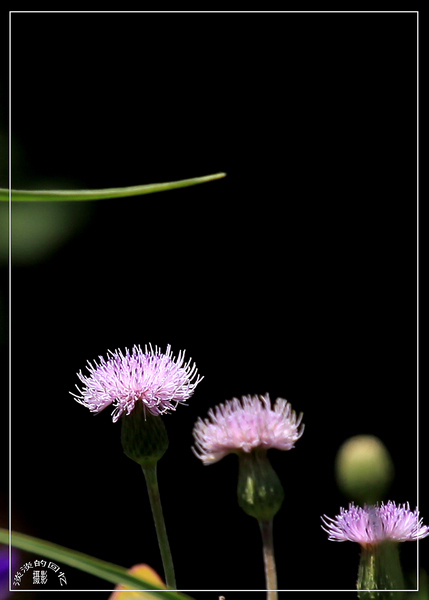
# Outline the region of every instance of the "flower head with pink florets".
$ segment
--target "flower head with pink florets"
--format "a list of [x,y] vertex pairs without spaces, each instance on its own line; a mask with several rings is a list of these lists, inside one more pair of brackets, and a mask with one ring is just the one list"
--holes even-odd
[[184,352],[180,352],[177,358],[173,357],[170,344],[164,354],[156,347],[146,346],[144,353],[140,346],[135,345],[131,350],[110,352],[108,358],[99,357],[99,364],[92,365],[88,360],[88,376],[79,371],[78,376],[84,387],[81,389],[76,386],[81,395],[72,394],[78,402],[97,414],[109,406],[115,407],[112,413],[114,423],[124,414],[129,415],[133,410],[137,402],[141,402],[145,411],[155,416],[167,413],[176,409],[177,405],[185,403],[192,395],[202,377],[198,376],[196,366],[189,361],[185,363]]
[[206,466],[220,460],[229,453],[243,452],[248,453],[258,448],[264,449],[275,448],[282,450],[289,450],[293,448],[295,443],[302,435],[305,426],[301,422],[303,417],[302,412],[298,417],[286,400],[278,398],[272,408],[268,393],[264,396],[245,396],[240,400],[236,398],[209,410],[207,419],[199,418],[194,427],[195,446],[193,450],[196,455]]
[[409,503],[397,506],[395,502],[389,501],[385,504],[381,503],[380,505],[359,507],[351,503],[347,510],[340,508],[340,514],[333,519],[326,516],[322,517],[323,524],[322,528],[329,534],[329,539],[335,541],[351,541],[359,543],[361,546],[377,544],[386,541],[399,542],[412,541],[426,537],[429,533],[429,527],[422,524],[422,520],[417,509],[410,511]]

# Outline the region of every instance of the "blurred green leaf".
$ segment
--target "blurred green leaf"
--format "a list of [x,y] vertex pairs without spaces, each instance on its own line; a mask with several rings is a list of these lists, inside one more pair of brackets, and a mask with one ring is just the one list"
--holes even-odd
[[7,264],[8,256],[8,238],[9,220],[11,227],[11,251],[14,266],[32,264],[44,260],[86,226],[94,210],[94,204],[86,202],[77,204],[70,202],[18,202],[13,205],[12,212],[9,219],[9,207],[7,203],[0,203],[0,266]]
[[[11,190],[11,196],[13,201],[43,201],[94,200],[134,196],[152,193],[174,189],[196,185],[225,177],[226,173],[219,173],[210,175],[164,183],[151,184],[118,188],[113,188],[93,190],[34,190],[30,191],[24,190]],[[0,200],[9,201],[9,189],[0,188]]]
[[[146,590],[146,597],[149,592],[150,597],[167,600],[190,600],[190,597],[185,594],[167,590],[166,591],[150,592],[153,590],[158,590],[160,588],[145,580],[130,574],[125,568],[61,546],[28,535],[15,532],[11,532],[11,545],[20,549],[34,553],[39,554],[67,565],[78,569],[115,584],[122,584],[130,586],[135,590]],[[9,531],[0,527],[0,543],[9,544]]]

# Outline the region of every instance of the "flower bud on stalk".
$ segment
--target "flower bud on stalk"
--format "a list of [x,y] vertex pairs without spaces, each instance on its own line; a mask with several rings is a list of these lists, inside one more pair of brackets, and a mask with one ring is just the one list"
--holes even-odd
[[168,438],[161,415],[175,411],[178,405],[183,404],[190,398],[202,377],[198,376],[196,367],[191,360],[185,362],[185,353],[181,351],[176,359],[173,355],[169,344],[164,354],[158,347],[146,346],[144,350],[136,344],[131,350],[109,352],[107,359],[101,356],[94,366],[89,361],[87,367],[89,374],[77,373],[84,388],[77,387],[80,395],[72,394],[78,402],[94,413],[98,413],[109,407],[113,407],[112,416],[113,423],[122,420],[121,437],[122,445],[126,456],[141,465],[145,478],[165,573],[166,584],[170,588],[176,588],[175,574],[161,504],[157,478],[157,462],[164,454],[168,447]]
[[195,442],[194,453],[206,465],[214,464],[230,453],[237,454],[239,459],[239,470],[237,490],[239,506],[249,515],[257,519],[261,530],[267,595],[267,600],[277,600],[277,581],[273,539],[273,518],[280,508],[284,498],[283,486],[267,458],[267,449],[274,448],[285,451],[294,448],[295,443],[302,435],[304,428],[302,421],[302,413],[297,416],[288,401],[278,398],[272,407],[268,393],[264,396],[245,396],[240,400],[235,398],[210,410],[206,419],[198,418],[193,431]]

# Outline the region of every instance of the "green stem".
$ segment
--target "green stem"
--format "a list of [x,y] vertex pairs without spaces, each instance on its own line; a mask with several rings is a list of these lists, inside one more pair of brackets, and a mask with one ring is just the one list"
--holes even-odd
[[263,545],[263,552],[265,575],[267,594],[267,600],[277,600],[278,596],[277,589],[277,579],[274,553],[273,538],[273,521],[272,519],[268,521],[258,521],[261,530]]
[[176,583],[173,562],[164,519],[162,509],[157,478],[156,463],[150,466],[146,466],[142,468],[146,481],[151,507],[158,539],[158,542],[161,554],[166,582],[167,588],[176,589]]

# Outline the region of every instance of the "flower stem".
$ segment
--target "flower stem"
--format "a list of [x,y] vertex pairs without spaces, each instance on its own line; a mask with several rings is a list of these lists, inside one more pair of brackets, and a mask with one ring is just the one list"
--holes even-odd
[[145,477],[153,516],[161,555],[162,559],[167,588],[176,589],[176,583],[173,562],[164,520],[160,498],[157,476],[156,462],[155,464],[142,467],[143,472]]
[[261,531],[263,544],[263,555],[264,559],[265,575],[267,594],[267,600],[277,600],[278,596],[277,591],[277,578],[274,554],[273,537],[273,519],[266,521],[258,520]]

